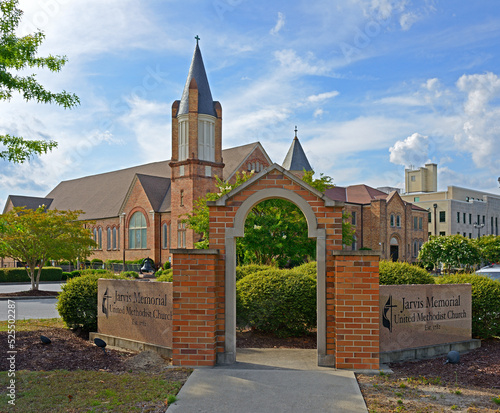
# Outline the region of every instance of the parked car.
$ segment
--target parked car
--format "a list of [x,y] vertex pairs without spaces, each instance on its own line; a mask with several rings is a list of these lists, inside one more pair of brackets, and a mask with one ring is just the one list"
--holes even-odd
[[492,279],[500,281],[500,264],[496,264],[492,265],[486,266],[476,271],[477,274],[487,276]]

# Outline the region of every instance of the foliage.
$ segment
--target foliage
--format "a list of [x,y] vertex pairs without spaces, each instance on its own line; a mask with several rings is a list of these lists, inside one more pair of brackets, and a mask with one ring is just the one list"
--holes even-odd
[[102,264],[103,262],[103,260],[101,259],[95,258],[90,261],[93,264]]
[[139,277],[139,273],[135,271],[124,271],[119,274],[128,278],[137,278]]
[[82,271],[83,270],[74,270],[72,271],[71,272],[71,278],[78,276],[80,276]]
[[98,282],[98,278],[107,278],[126,279],[126,277],[114,275],[112,272],[102,273],[89,272],[94,270],[86,270],[88,273],[83,274],[79,277],[69,279],[67,283],[61,286],[62,290],[58,297],[57,309],[61,317],[69,328],[74,329],[80,329],[85,332],[97,331],[97,304]]
[[62,275],[62,280],[67,280],[68,278],[72,278],[72,276],[71,272],[64,272],[63,270]]
[[[0,282],[29,282],[30,280],[28,274],[24,268],[0,268]],[[61,281],[63,278],[63,273],[61,268],[57,267],[43,267],[40,278],[41,281]]]
[[481,260],[479,250],[473,241],[459,234],[447,236],[431,236],[427,242],[422,245],[418,258],[425,266],[432,266],[437,267],[441,264],[444,264],[445,269],[448,273],[452,268],[463,268],[467,269],[475,265],[479,264]]
[[496,263],[500,262],[500,236],[490,235],[486,235],[481,237],[473,240],[479,250],[483,262],[492,263]]
[[156,274],[158,273],[155,274],[156,278],[156,281],[165,282],[173,282],[173,270],[171,269],[167,269],[169,270],[163,270],[157,277]]
[[299,274],[290,270],[282,270],[275,268],[248,275],[237,282],[236,290],[237,294],[237,324],[241,327],[249,326],[265,332],[273,332],[282,337],[303,335],[316,326],[316,280],[307,275]]
[[171,267],[171,263],[168,261],[166,261],[163,265],[163,269],[166,270],[170,269]]
[[241,265],[236,267],[236,281],[238,281],[246,276],[250,274],[254,274],[259,272],[268,270],[272,268],[272,267],[267,265],[253,264],[249,264],[245,265]]
[[[65,56],[55,56],[41,57],[37,56],[38,48],[42,43],[45,35],[40,31],[18,38],[16,32],[23,12],[17,8],[18,0],[2,0],[0,4],[0,69],[0,100],[10,100],[15,92],[20,93],[26,101],[34,100],[40,103],[54,103],[65,108],[71,108],[79,104],[79,99],[76,95],[65,92],[53,93],[45,89],[36,79],[36,74],[22,76],[16,73],[25,71],[30,68],[46,68],[53,72],[59,72],[67,60]],[[27,140],[21,137],[12,136],[8,135],[0,135],[0,142],[6,149],[0,152],[0,159],[5,159],[11,162],[21,163],[31,158],[31,156],[46,153],[57,145],[55,141],[33,140]]]
[[379,264],[379,283],[382,285],[416,284],[434,284],[435,282],[434,277],[427,272],[426,270],[415,265],[412,265],[406,262],[395,262],[382,260]]
[[293,272],[300,274],[307,275],[315,279],[317,278],[317,265],[316,261],[310,261],[312,262],[305,263],[301,265],[294,268],[293,267]]
[[472,286],[472,330],[473,336],[485,339],[492,337],[496,337],[500,335],[500,281],[493,280],[487,277],[476,274],[456,274],[452,275],[441,276],[436,278],[436,283],[441,284],[453,284],[470,283]]
[[330,176],[326,176],[321,172],[319,178],[313,178],[315,173],[312,169],[311,171],[304,171],[302,179],[303,181],[316,189],[323,194],[327,189],[334,187],[333,180]]
[[23,207],[17,207],[5,214],[0,215],[0,257],[8,257],[26,263],[28,274],[31,280],[31,289],[37,291],[42,268],[50,260],[85,258],[91,254],[91,249],[95,244],[91,237],[90,229],[86,229],[77,219],[82,211],[69,211],[47,210],[43,205],[35,210],[27,209]]

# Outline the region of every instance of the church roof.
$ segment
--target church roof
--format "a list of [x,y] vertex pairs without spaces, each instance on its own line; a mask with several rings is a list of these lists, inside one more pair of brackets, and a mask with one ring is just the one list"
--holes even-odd
[[290,171],[311,171],[312,169],[297,136],[295,136],[286,156],[282,164],[283,168]]
[[342,187],[336,186],[332,188],[326,189],[325,194],[331,199],[350,203],[363,204],[368,204],[377,199],[384,199],[388,197],[388,194],[366,185],[361,184],[359,185],[353,185],[346,187]]
[[43,205],[49,208],[53,200],[54,199],[48,198],[35,197],[27,196],[23,196],[9,195],[4,209],[4,213],[9,204],[9,200],[11,203],[13,208],[18,207],[25,207],[28,209],[32,209],[34,210]]
[[189,91],[192,80],[195,79],[198,90],[198,113],[210,115],[215,117],[217,116],[214,108],[214,104],[207,77],[200,49],[197,43],[194,53],[188,75],[180,103],[177,115],[187,114],[189,111]]
[[[133,180],[136,175],[144,189],[154,210],[158,212],[166,212],[170,210],[170,160],[167,160],[100,174],[61,182],[46,196],[53,199],[49,209],[70,210],[82,210],[86,212],[79,219],[86,220],[91,220],[118,216],[123,203],[126,198]],[[238,147],[226,149],[221,152],[225,163],[224,172],[224,179],[228,180],[256,147],[262,148],[260,143],[256,142]],[[30,199],[33,197],[21,197]],[[47,198],[35,198],[42,200]]]

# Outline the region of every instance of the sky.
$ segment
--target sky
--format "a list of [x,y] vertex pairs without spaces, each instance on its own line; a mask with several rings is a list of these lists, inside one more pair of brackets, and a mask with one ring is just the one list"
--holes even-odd
[[38,55],[65,55],[68,61],[61,71],[33,70],[19,73],[25,75],[35,73],[39,82],[53,92],[67,91],[78,94],[81,104],[70,111],[57,106],[27,102],[17,95],[0,103],[0,134],[8,133],[30,139],[48,139],[58,141],[58,149],[20,165],[0,160],[0,208],[10,195],[44,196],[61,181],[171,158],[171,104],[181,97],[198,35],[213,98],[223,107],[223,148],[260,141],[273,161],[281,165],[298,126],[298,137],[315,172],[330,175],[338,186],[364,183],[371,186],[404,187],[404,168],[418,168],[429,162],[438,163],[438,189],[453,185],[499,193],[500,159],[496,150],[500,145],[500,3],[489,0],[466,1],[446,0],[288,0],[284,1],[238,0],[19,0],[24,15],[19,27],[19,36],[42,30],[46,36]]

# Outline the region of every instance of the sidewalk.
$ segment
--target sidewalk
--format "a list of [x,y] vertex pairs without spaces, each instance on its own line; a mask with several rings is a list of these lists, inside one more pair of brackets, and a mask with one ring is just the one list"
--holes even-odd
[[237,358],[238,362],[231,366],[195,370],[178,394],[178,401],[168,408],[167,413],[291,413],[295,412],[334,413],[360,413],[368,412],[353,372],[316,366],[316,350],[275,349],[238,349]]

